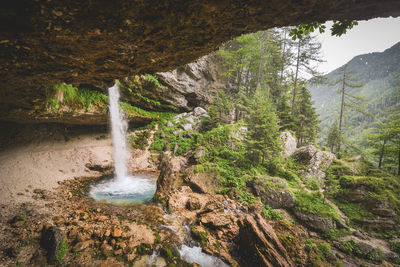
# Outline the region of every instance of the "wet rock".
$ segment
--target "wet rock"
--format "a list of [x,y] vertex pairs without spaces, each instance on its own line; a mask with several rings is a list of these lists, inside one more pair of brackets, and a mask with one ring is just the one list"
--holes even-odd
[[260,196],[262,203],[266,204],[270,206],[275,209],[282,208],[290,208],[294,207],[295,203],[295,197],[288,188],[285,181],[283,179],[274,177],[254,177],[250,183],[252,189],[255,196]]
[[238,252],[240,256],[242,264],[245,266],[280,266],[284,267],[291,266],[295,266],[289,257],[286,250],[281,243],[275,233],[271,225],[269,225],[259,214],[254,216],[246,215],[244,219],[240,224],[240,229],[239,236],[237,241],[239,248]]
[[49,264],[53,264],[56,260],[56,256],[60,248],[60,245],[63,239],[63,235],[60,229],[54,226],[44,226],[42,230],[41,243],[42,247],[46,250],[47,254],[47,260]]
[[112,246],[108,245],[107,243],[103,243],[100,247],[100,248],[103,253],[103,254],[107,254],[109,252],[113,250]]
[[90,246],[94,244],[93,240],[85,240],[87,241],[78,242],[73,248],[74,251],[79,252],[84,250]]
[[114,228],[112,232],[112,236],[115,237],[121,237],[122,233],[122,230],[119,228]]
[[318,215],[314,214],[312,214],[306,211],[294,210],[294,213],[297,218],[303,223],[307,226],[316,231],[324,233],[329,230],[337,228],[336,227],[336,223],[333,219],[329,218],[322,217]]
[[218,213],[207,213],[201,217],[201,222],[209,227],[216,229],[229,225],[232,221],[230,219],[229,215],[222,214]]
[[280,133],[280,138],[282,145],[283,151],[281,152],[284,158],[288,158],[289,157],[296,151],[297,146],[297,142],[296,138],[289,132],[287,131]]
[[189,210],[197,210],[201,208],[201,206],[199,198],[195,197],[190,197],[186,203],[186,208]]
[[216,191],[220,189],[221,186],[217,183],[216,179],[214,179],[214,173],[200,172],[195,173],[194,171],[194,167],[193,167],[186,169],[185,176],[185,180],[195,192],[202,193],[215,194]]

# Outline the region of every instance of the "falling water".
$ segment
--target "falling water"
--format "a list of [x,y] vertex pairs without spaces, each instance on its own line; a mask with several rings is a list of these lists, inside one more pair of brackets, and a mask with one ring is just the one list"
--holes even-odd
[[115,83],[114,86],[108,89],[109,94],[110,106],[110,111],[111,127],[113,147],[114,153],[115,175],[117,180],[126,179],[127,175],[127,162],[129,158],[130,154],[128,149],[126,140],[127,132],[127,122],[124,117],[124,114],[121,110],[119,106],[119,101],[120,95],[118,83]]
[[111,130],[113,146],[113,153],[115,169],[115,173],[113,178],[91,186],[90,195],[96,200],[115,203],[128,202],[146,202],[152,198],[156,189],[156,183],[155,179],[144,175],[131,175],[128,173],[127,164],[130,157],[129,149],[126,141],[128,124],[122,111],[119,106],[119,99],[120,97],[119,86],[116,82],[113,87],[109,88]]

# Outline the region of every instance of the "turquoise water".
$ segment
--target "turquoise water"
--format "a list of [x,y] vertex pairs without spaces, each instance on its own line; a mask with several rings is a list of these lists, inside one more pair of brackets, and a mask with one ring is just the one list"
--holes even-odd
[[155,193],[156,189],[156,178],[150,175],[144,174],[137,175],[132,175],[125,177],[116,179],[112,178],[105,179],[95,184],[90,187],[89,195],[95,200],[113,204],[120,204],[133,202],[138,203],[145,203],[150,201],[153,197]]

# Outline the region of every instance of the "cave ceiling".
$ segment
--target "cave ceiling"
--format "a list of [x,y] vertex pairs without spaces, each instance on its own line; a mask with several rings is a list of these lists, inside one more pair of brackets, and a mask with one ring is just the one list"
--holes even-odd
[[42,99],[46,86],[64,82],[76,85],[87,85],[104,88],[112,84],[113,80],[138,73],[150,73],[169,70],[190,62],[217,49],[220,45],[238,35],[275,27],[330,20],[351,19],[359,20],[400,15],[400,0],[293,0],[289,1],[277,0],[215,0],[211,1],[185,0],[53,0],[16,0],[3,2],[0,12],[0,113],[4,114],[13,109],[29,109]]

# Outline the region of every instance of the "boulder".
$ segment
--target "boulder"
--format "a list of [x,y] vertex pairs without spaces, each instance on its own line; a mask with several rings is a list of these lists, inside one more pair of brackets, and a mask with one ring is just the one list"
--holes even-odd
[[50,226],[46,225],[42,228],[41,239],[41,246],[46,250],[47,254],[47,260],[49,264],[54,264],[56,261],[56,256],[60,248],[60,245],[63,239],[63,235],[60,229],[54,226]]
[[324,233],[329,230],[335,229],[336,227],[336,223],[333,219],[329,218],[322,217],[316,214],[312,214],[306,211],[298,210],[294,210],[294,213],[298,220],[299,220],[307,226],[312,229],[319,232]]
[[280,138],[282,145],[283,150],[281,151],[282,155],[285,159],[289,157],[296,151],[297,146],[297,142],[296,138],[289,132],[287,131],[280,133]]
[[173,189],[178,187],[182,183],[182,179],[180,177],[180,173],[182,173],[187,163],[187,159],[183,157],[172,157],[170,152],[165,152],[167,153],[162,154],[160,162],[160,172],[159,176],[157,180],[157,188],[155,198],[159,200],[165,199]]
[[304,165],[308,165],[310,162],[312,158],[317,151],[317,149],[312,145],[307,145],[309,146],[304,146],[299,148],[292,154],[292,158],[297,162]]
[[330,152],[326,151],[319,151],[312,145],[308,145],[310,146],[305,146],[298,149],[293,153],[292,157],[295,161],[299,163],[307,166],[306,170],[303,170],[299,173],[303,176],[307,178],[316,178],[320,182],[326,175],[323,171],[328,168],[336,158],[334,154]]
[[199,172],[195,173],[191,167],[186,173],[186,176],[185,181],[188,182],[193,191],[200,193],[205,193],[214,194],[220,187],[214,177],[214,173],[203,172]]
[[266,204],[270,206],[275,209],[282,208],[290,208],[294,207],[295,203],[295,197],[288,188],[285,181],[283,179],[275,177],[254,177],[251,183],[251,187],[254,195],[259,196],[263,204]]

